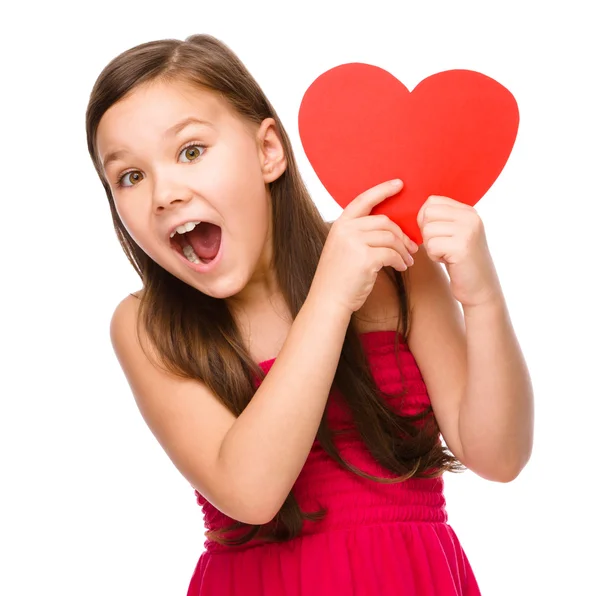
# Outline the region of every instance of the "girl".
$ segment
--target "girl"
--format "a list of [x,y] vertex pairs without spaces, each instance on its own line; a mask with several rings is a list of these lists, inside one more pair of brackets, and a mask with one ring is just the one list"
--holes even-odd
[[532,445],[532,393],[528,372],[513,330],[479,217],[474,209],[446,197],[429,197],[417,217],[425,241],[420,249],[388,217],[370,215],[371,208],[401,191],[402,181],[386,181],[357,197],[331,226],[323,221],[304,188],[284,127],[258,85],[230,49],[210,36],[195,35],[185,41],[165,40],[142,44],[119,55],[102,71],[91,93],[86,120],[88,149],[106,192],[119,242],[142,280],[142,289],[117,305],[110,328],[114,349],[145,421],[175,465],[194,488],[205,517],[206,541],[187,595],[474,595],[480,593],[466,557],[446,517],[442,473],[467,467],[485,478],[503,482],[514,480],[528,460]]

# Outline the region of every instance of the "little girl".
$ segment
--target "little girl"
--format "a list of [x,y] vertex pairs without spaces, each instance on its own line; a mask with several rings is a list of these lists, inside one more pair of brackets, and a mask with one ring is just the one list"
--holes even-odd
[[126,297],[115,309],[110,329],[114,349],[146,423],[180,472],[191,484],[205,515],[206,542],[189,587],[188,596],[475,595],[480,593],[468,561],[446,517],[442,473],[467,468],[490,480],[509,482],[521,472],[532,449],[533,406],[530,381],[476,210],[447,197],[427,197],[417,219],[425,242],[418,248],[389,217],[369,214],[374,206],[401,192],[402,181],[385,181],[355,198],[332,225],[324,222],[302,182],[285,129],[258,85],[231,50],[210,36],[193,35],[184,41],[164,40],[142,44],[119,55],[102,71],[91,93],[86,119],[88,149],[107,195],[118,239],[142,281],[142,290]]

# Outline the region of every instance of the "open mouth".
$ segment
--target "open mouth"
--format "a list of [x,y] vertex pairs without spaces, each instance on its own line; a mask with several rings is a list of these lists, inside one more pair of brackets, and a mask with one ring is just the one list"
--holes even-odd
[[217,255],[219,251],[221,243],[221,228],[214,224],[207,222],[200,222],[195,224],[186,224],[188,231],[182,234],[177,231],[170,240],[172,248],[184,256],[190,262],[194,264],[209,264]]

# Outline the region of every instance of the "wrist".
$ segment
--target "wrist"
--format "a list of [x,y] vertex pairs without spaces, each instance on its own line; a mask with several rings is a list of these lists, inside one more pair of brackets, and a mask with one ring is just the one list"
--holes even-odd
[[506,303],[502,294],[492,295],[487,299],[477,303],[465,305],[462,306],[465,318],[482,317],[495,317],[499,315],[503,315],[506,311]]
[[339,300],[335,299],[333,293],[320,293],[311,288],[302,309],[310,313],[335,323],[336,322],[345,327],[349,325],[353,312],[350,308],[342,304]]

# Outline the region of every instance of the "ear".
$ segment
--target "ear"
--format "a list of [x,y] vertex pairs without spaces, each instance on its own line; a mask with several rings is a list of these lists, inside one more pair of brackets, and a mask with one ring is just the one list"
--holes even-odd
[[275,120],[272,118],[267,118],[261,124],[257,132],[257,141],[259,152],[259,157],[265,183],[269,183],[279,178],[283,173],[287,166],[287,162],[283,147],[277,129]]

